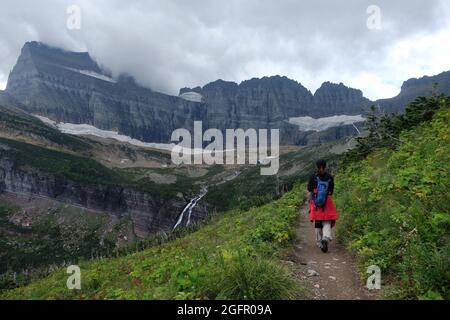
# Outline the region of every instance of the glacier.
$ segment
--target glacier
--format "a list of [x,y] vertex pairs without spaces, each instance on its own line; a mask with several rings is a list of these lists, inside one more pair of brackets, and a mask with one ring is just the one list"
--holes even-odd
[[308,116],[304,117],[297,117],[289,118],[288,122],[292,124],[297,125],[300,131],[315,131],[317,132],[324,131],[330,128],[335,127],[346,125],[354,125],[355,123],[367,121],[362,115],[336,115],[334,116],[319,118],[313,118]]
[[85,124],[77,124],[58,122],[52,120],[46,117],[38,115],[33,115],[46,124],[51,126],[57,129],[63,133],[74,135],[89,135],[107,139],[113,139],[121,142],[125,142],[136,146],[152,148],[161,150],[170,151],[175,147],[175,144],[151,143],[144,142],[130,137],[125,135],[122,135],[115,131],[102,130],[91,125]]

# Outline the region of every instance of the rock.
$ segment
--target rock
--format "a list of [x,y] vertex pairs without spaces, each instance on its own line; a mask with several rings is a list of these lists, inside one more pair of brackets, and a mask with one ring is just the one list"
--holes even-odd
[[193,121],[202,121],[205,129],[216,128],[222,131],[229,128],[280,129],[280,139],[282,144],[294,144],[303,145],[338,139],[356,134],[353,125],[345,125],[318,132],[313,131],[301,132],[296,125],[288,123],[288,118],[308,116],[316,118],[338,115],[358,115],[367,113],[371,104],[379,104],[386,112],[403,111],[407,103],[422,95],[430,95],[434,82],[438,83],[438,89],[441,93],[450,94],[450,72],[445,72],[437,76],[418,79],[410,79],[403,84],[401,92],[397,97],[373,102],[363,96],[361,90],[350,88],[341,83],[326,82],[313,94],[301,84],[284,76],[275,76],[251,79],[240,83],[218,80],[201,87],[180,89],[180,95],[190,94],[191,98],[186,99],[161,93],[139,86],[131,76],[120,76],[117,80],[111,78],[87,52],[77,53],[54,48],[38,42],[27,42],[23,47],[16,64],[10,74],[6,90],[10,97],[21,104],[26,111],[48,117],[55,121],[92,125],[102,130],[116,130],[120,133],[142,141],[168,143],[174,129],[185,128],[192,131]]
[[319,284],[315,284],[314,286],[316,289],[320,289],[320,285]]
[[312,269],[308,269],[307,271],[307,275],[310,277],[317,276],[319,276],[319,273],[316,271]]
[[89,124],[101,129],[107,130],[112,129],[122,134],[147,142],[169,142],[171,134],[175,128],[191,129],[195,120],[207,120],[206,109],[203,103],[193,102],[180,98],[155,92],[147,88],[140,87],[133,81],[104,81],[109,78],[88,53],[74,53],[55,48],[36,42],[27,42],[23,48],[17,62],[10,75],[6,91],[19,102],[26,111],[48,117],[56,121],[78,124]]
[[[0,157],[0,191],[30,194],[46,197],[90,209],[109,213],[118,217],[130,216],[133,221],[134,230],[137,236],[142,238],[162,230],[170,230],[176,222],[177,216],[186,205],[186,201],[178,198],[164,199],[154,194],[147,193],[127,187],[113,185],[88,184],[68,179],[62,176],[40,171],[34,168],[21,168],[9,159]],[[192,211],[192,219],[198,221],[207,215],[206,207],[198,206]]]
[[323,116],[339,114],[360,114],[364,112],[365,108],[370,105],[370,101],[363,97],[362,91],[360,90],[349,88],[342,84],[343,83],[337,84],[326,82],[314,93],[314,99],[317,115]]
[[[415,77],[404,82],[401,88],[399,95],[393,98],[387,99],[382,99],[375,102],[375,104],[380,106],[383,110],[390,110],[390,112],[403,112],[407,105],[419,96],[430,96],[433,91],[434,91],[448,95],[450,94],[450,71],[446,71],[434,76],[426,76],[416,79]],[[437,84],[435,90],[433,90],[434,84]]]
[[336,281],[336,277],[332,276],[329,276],[329,279],[335,281]]
[[[360,91],[340,85],[326,83],[314,95],[299,83],[286,77],[276,76],[250,79],[239,84],[232,82],[218,80],[194,89],[184,88],[180,90],[181,98],[160,93],[140,86],[130,77],[121,77],[117,80],[112,79],[92,58],[87,52],[76,53],[54,48],[38,42],[26,42],[8,80],[6,92],[19,102],[26,111],[48,117],[55,121],[78,124],[89,124],[104,130],[116,130],[120,133],[142,141],[168,143],[174,129],[185,128],[192,131],[194,121],[203,121],[204,129],[215,128],[223,131],[229,128],[280,129],[280,139],[282,144],[308,144],[355,134],[353,126],[336,127],[322,132],[300,132],[296,125],[290,124],[287,120],[292,117],[307,116],[320,117],[336,114],[361,114],[364,108],[369,105],[369,100],[363,97]],[[187,94],[194,94],[202,99],[183,99]]]

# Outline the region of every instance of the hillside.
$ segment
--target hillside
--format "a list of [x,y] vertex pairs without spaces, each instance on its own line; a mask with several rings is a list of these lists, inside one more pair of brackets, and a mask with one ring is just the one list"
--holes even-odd
[[[314,157],[319,156],[335,161],[348,146],[347,141],[337,141],[309,147],[281,147],[279,175],[272,177],[260,176],[260,166],[254,165],[234,166],[174,166],[170,160],[170,154],[158,150],[135,146],[127,143],[91,136],[75,136],[64,133],[17,108],[18,102],[2,92],[0,103],[0,290],[23,285],[36,278],[45,275],[59,266],[98,256],[114,256],[129,247],[139,246],[149,238],[158,237],[167,233],[173,238],[183,231],[188,223],[196,224],[211,214],[236,209],[245,210],[268,203],[292,188],[295,183],[306,178],[311,171]],[[171,232],[187,205],[206,187],[207,193],[184,218],[175,233]]]
[[294,239],[296,221],[298,217],[298,206],[302,199],[301,190],[298,186],[292,192],[285,194],[282,198],[264,206],[246,211],[232,211],[219,216],[214,216],[210,222],[197,231],[177,240],[152,247],[143,251],[121,257],[81,263],[82,277],[82,291],[68,291],[66,285],[67,275],[65,269],[60,269],[47,278],[34,282],[28,286],[9,291],[0,296],[0,299],[279,299],[300,298],[304,293],[290,275],[290,270],[279,262],[280,250],[285,247]]
[[[385,147],[374,149],[366,159],[348,165],[336,176],[337,186],[335,193],[336,204],[342,215],[338,228],[338,238],[359,260],[362,275],[371,264],[381,267],[384,296],[399,299],[423,298],[434,299],[450,299],[450,275],[448,269],[450,262],[450,197],[448,192],[450,185],[450,112],[448,100],[440,100],[440,109],[431,122],[424,122],[417,127],[403,132],[399,137],[399,146],[393,149]],[[424,101],[429,105],[433,105],[433,100]]]
[[[376,265],[382,269],[382,297],[398,299],[449,299],[450,279],[447,272],[450,259],[450,228],[448,188],[450,184],[449,168],[450,132],[449,128],[450,112],[447,98],[429,98],[410,105],[402,121],[409,128],[402,131],[395,146],[381,139],[386,146],[373,147],[368,156],[361,160],[353,160],[340,168],[335,178],[336,183],[335,200],[341,215],[337,231],[338,238],[358,260],[361,279],[366,278],[367,266]],[[295,266],[281,263],[286,251],[296,238],[299,205],[303,201],[303,183],[280,198],[262,206],[243,210],[236,209],[220,215],[214,215],[191,233],[171,241],[166,237],[140,244],[123,256],[82,262],[82,291],[70,291],[66,289],[67,276],[63,268],[27,286],[4,292],[1,299],[201,299],[286,299],[308,297],[305,284],[294,275]],[[426,113],[427,107],[436,110],[432,120],[414,117],[417,111]],[[366,142],[373,138],[369,135]]]

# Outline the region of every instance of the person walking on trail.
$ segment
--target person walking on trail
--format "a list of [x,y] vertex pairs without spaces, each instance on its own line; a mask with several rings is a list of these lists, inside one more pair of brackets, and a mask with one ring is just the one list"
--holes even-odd
[[325,254],[328,250],[329,243],[332,239],[331,230],[335,225],[338,219],[338,215],[332,197],[334,189],[334,179],[326,170],[326,160],[319,160],[316,162],[317,172],[312,175],[308,183],[307,189],[310,194],[310,206],[309,215],[310,221],[315,224],[316,241],[318,245]]

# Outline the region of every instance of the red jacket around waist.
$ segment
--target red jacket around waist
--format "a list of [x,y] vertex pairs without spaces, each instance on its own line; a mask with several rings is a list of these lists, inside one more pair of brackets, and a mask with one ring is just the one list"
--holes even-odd
[[[334,190],[334,179],[329,173],[325,173],[321,178],[323,180],[328,180],[331,182],[329,183],[328,196],[324,208],[314,208],[314,202],[311,198],[310,203],[310,220],[313,221],[317,220],[318,221],[329,220],[336,221],[339,217],[333,201],[332,195]],[[317,194],[317,177],[319,177],[317,172],[310,177],[307,188],[309,193]]]
[[328,195],[328,197],[324,208],[315,208],[313,200],[310,200],[310,211],[309,213],[311,222],[312,221],[317,221],[330,220],[334,221],[338,220],[339,216],[336,209],[331,195]]

